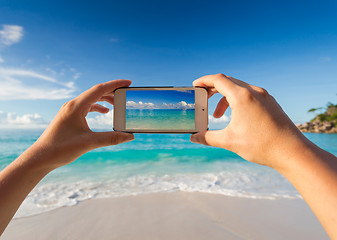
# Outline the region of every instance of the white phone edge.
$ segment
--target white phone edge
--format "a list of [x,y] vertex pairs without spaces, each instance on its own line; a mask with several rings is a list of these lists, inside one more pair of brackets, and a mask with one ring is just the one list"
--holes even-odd
[[[119,88],[114,91],[114,100],[113,123],[113,130],[117,131],[133,133],[189,133],[187,134],[208,130],[208,99],[207,92],[206,88],[198,87],[128,87],[126,88]],[[126,107],[126,91],[132,91],[135,90],[184,90],[195,90],[195,130],[160,130],[138,129],[126,129],[126,121],[125,117]]]

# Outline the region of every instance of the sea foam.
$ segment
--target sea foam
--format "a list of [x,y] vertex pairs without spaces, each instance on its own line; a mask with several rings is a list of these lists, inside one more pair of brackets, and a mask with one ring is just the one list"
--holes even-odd
[[68,206],[72,206],[82,201],[90,199],[118,197],[161,192],[174,192],[178,191],[189,192],[199,192],[215,194],[221,194],[227,196],[260,199],[268,199],[272,200],[286,198],[288,199],[301,198],[295,189],[281,176],[273,176],[253,174],[249,175],[242,173],[221,172],[217,174],[213,173],[195,174],[179,174],[158,176],[152,175],[142,175],[134,176],[123,179],[118,179],[107,181],[80,181],[65,183],[59,183],[47,182],[36,187],[28,196],[15,216],[16,218],[26,216],[33,215],[52,210],[61,207]]
[[[223,149],[215,148],[189,143],[189,135],[159,135],[138,134],[134,142],[103,148],[87,153],[71,164],[57,169],[48,175],[28,196],[18,211],[15,217],[22,217],[37,214],[61,207],[75,205],[80,202],[90,199],[117,197],[151,193],[180,191],[189,192],[201,192],[235,197],[263,199],[302,198],[289,182],[280,174],[272,169],[245,161],[237,155]],[[0,169],[4,168],[18,156],[38,138],[39,132],[18,131],[14,134],[10,131],[0,133]],[[337,149],[336,145],[337,135],[307,134],[308,137],[321,147],[337,155]]]

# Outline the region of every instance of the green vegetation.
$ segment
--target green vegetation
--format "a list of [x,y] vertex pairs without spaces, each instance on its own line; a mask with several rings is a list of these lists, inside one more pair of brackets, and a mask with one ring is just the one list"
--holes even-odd
[[307,111],[313,113],[317,111],[317,110],[321,110],[323,109],[326,111],[323,113],[321,113],[315,116],[316,117],[312,119],[311,122],[318,120],[321,122],[331,122],[335,125],[333,126],[337,126],[337,104],[334,104],[330,102],[326,105],[326,108],[321,108],[323,107],[317,108],[312,108]]
[[318,108],[312,108],[307,111],[309,112],[315,112],[315,111],[323,109],[322,107]]

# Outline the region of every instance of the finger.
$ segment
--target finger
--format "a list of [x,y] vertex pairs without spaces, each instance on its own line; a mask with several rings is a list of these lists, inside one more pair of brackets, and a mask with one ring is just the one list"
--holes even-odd
[[213,114],[213,115],[215,118],[219,118],[224,115],[225,112],[229,106],[229,104],[226,99],[226,97],[223,97],[218,103],[216,108]]
[[224,129],[220,130],[204,131],[194,134],[192,134],[190,138],[191,142],[196,143],[202,144],[204,145],[218,147],[228,149],[227,147],[228,147],[230,142],[230,138],[226,137],[228,136],[226,129]]
[[229,77],[227,78],[229,78],[234,82],[243,87],[247,87],[246,88],[254,90],[254,91],[264,95],[266,95],[269,93],[266,90],[260,87],[253,85],[247,83],[235,78],[227,76]]
[[99,104],[94,104],[92,105],[91,106],[89,112],[93,112],[108,113],[110,111],[109,108],[107,108]]
[[230,76],[227,76],[227,78],[228,78],[232,81],[238,85],[242,87],[246,87],[246,88],[251,86],[251,85],[238,79],[234,78]]
[[268,96],[269,94],[267,90],[263,88],[257,86],[251,85],[252,89],[256,92],[263,96]]
[[105,101],[113,105],[114,105],[114,96],[103,96],[97,101]]
[[127,133],[115,131],[112,131],[108,132],[94,132],[92,136],[95,148],[113,145],[115,145],[127,142],[134,140],[134,135],[130,133]]
[[131,80],[115,80],[99,84],[94,86],[88,90],[84,92],[78,97],[81,106],[82,105],[90,105],[96,102],[103,96],[108,94],[112,94],[115,89],[122,87],[127,87],[131,84]]
[[207,89],[208,97],[209,98],[213,96],[215,94],[219,92],[213,87],[208,87],[202,83],[199,83],[197,86],[195,82],[196,82],[195,80],[193,83],[194,86],[202,87]]
[[240,86],[232,81],[224,75],[222,74],[217,74],[213,75],[210,75],[204,76],[194,81],[193,84],[195,86],[201,86],[209,88],[215,88],[218,92],[227,97],[227,101],[231,102],[230,101],[235,98],[235,94]]
[[208,99],[212,97],[214,94],[218,93],[218,91],[214,88],[210,88],[206,89],[208,90]]

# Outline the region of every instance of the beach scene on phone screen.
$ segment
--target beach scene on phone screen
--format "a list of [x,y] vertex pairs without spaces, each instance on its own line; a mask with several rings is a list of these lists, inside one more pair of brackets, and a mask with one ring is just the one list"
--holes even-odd
[[126,92],[126,129],[163,130],[195,130],[195,90],[130,90]]

